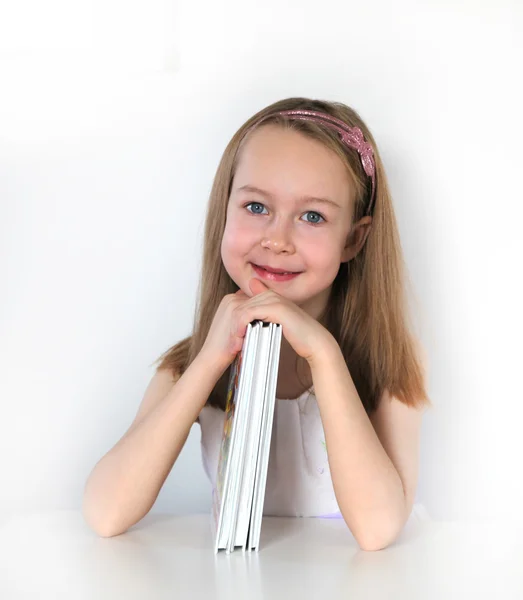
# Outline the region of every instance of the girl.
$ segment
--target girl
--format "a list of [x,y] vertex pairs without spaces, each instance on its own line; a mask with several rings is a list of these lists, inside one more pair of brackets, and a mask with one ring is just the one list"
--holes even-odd
[[264,508],[265,516],[342,516],[362,549],[377,551],[395,540],[413,510],[418,474],[419,434],[423,409],[432,405],[426,393],[426,375],[419,345],[409,326],[401,246],[386,174],[373,137],[357,113],[345,104],[292,97],[275,103],[257,113],[236,132],[224,152],[213,183],[205,225],[205,241],[198,307],[192,333],[163,354],[134,420],[124,437],[97,463],[86,484],[83,507],[85,519],[100,536],[112,536],[122,533],[148,513],[195,423],[200,423],[203,464],[214,487],[216,480],[217,463],[224,423],[224,404],[231,363],[241,349],[248,322],[258,319],[281,323],[283,334],[276,394],[277,398]]

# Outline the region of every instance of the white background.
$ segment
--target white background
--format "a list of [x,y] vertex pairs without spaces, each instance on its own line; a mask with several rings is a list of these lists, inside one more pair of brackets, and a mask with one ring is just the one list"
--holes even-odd
[[[230,138],[246,119],[267,104],[291,95],[343,101],[360,112],[376,138],[388,172],[408,270],[416,292],[422,340],[429,356],[429,393],[435,405],[423,422],[418,499],[435,519],[521,517],[523,490],[521,479],[523,396],[521,385],[522,290],[521,89],[522,5],[517,0],[321,2],[201,2],[93,0],[73,4],[57,0],[42,3],[25,0],[0,6],[0,520],[15,511],[79,507],[86,478],[97,460],[115,444],[133,419],[153,370],[152,362],[168,347],[191,332],[206,204],[219,159]],[[192,512],[210,509],[210,488],[201,465],[199,427],[195,426],[152,511]]]

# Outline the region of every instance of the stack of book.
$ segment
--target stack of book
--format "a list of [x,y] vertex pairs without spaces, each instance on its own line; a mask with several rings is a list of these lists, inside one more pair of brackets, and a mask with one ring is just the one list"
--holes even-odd
[[213,518],[215,538],[215,553],[222,549],[229,553],[239,547],[244,550],[259,550],[259,544],[269,457],[282,333],[282,325],[256,320],[248,324],[243,346],[231,366],[226,403],[224,431],[220,451],[215,489],[213,493]]

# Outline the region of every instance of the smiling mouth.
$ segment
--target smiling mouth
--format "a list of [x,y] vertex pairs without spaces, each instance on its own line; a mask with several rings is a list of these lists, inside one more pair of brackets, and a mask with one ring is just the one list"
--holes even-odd
[[298,274],[302,272],[297,272],[273,271],[265,268],[261,266],[254,263],[250,263],[257,268],[269,273],[277,275],[285,275]]

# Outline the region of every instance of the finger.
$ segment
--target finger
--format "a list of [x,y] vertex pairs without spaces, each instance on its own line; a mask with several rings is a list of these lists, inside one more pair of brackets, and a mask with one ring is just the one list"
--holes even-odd
[[256,278],[251,278],[249,281],[249,287],[251,291],[254,295],[257,295],[262,293],[270,289],[260,280]]

